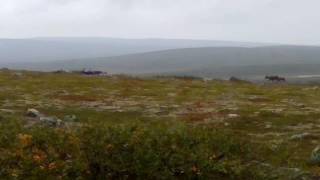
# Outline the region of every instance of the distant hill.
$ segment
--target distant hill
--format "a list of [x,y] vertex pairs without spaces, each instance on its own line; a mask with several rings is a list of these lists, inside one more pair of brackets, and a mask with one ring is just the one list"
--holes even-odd
[[98,58],[80,59],[64,61],[58,61],[42,63],[16,64],[13,68],[19,68],[37,70],[54,70],[62,68],[72,70],[85,68],[101,70],[107,71],[111,73],[146,74],[167,74],[192,75],[214,77],[228,77],[233,75],[240,76],[262,76],[268,74],[301,75],[302,74],[320,74],[320,47],[306,46],[269,46],[265,47],[246,48],[242,47],[216,47],[179,49],[127,55],[102,58]]
[[103,57],[116,56],[128,54],[173,49],[184,48],[207,47],[221,47],[225,46],[232,47],[253,47],[267,45],[262,43],[251,43],[239,42],[219,41],[201,40],[167,39],[127,39],[105,38],[75,37],[73,38],[43,38],[21,39],[0,39],[0,65],[10,62],[39,62],[61,60],[84,58],[90,58]]

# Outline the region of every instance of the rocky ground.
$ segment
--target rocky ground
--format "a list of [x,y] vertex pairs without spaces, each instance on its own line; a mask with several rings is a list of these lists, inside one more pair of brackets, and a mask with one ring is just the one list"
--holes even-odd
[[253,144],[263,145],[269,151],[258,151],[263,158],[256,161],[251,161],[247,163],[259,168],[263,173],[272,175],[276,179],[301,179],[316,178],[320,173],[320,117],[320,87],[316,85],[290,85],[283,83],[276,83],[254,84],[243,82],[217,81],[218,80],[206,81],[187,78],[183,79],[175,78],[152,78],[144,79],[121,76],[110,76],[98,77],[64,73],[60,74],[18,71],[0,71],[0,119],[18,119],[24,121],[24,128],[40,125],[57,128],[66,128],[70,129],[85,126],[88,122],[104,119],[111,119],[111,121],[130,121],[130,119],[149,119],[159,121],[177,121],[194,126],[205,126],[215,129],[231,132],[234,136],[243,137]]

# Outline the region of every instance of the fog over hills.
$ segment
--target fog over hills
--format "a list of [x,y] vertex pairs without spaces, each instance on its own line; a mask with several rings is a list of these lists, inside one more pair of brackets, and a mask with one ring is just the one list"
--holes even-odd
[[226,77],[234,75],[241,76],[262,76],[268,74],[299,75],[304,74],[320,74],[320,47],[312,46],[267,46],[263,47],[215,47],[193,48],[177,49],[133,54],[101,58],[86,58],[63,61],[56,61],[40,63],[18,64],[10,67],[37,70],[54,70],[63,68],[73,70],[85,68],[103,70],[112,73],[145,74],[167,74],[194,75],[210,77]]
[[203,47],[220,47],[224,46],[233,47],[253,47],[267,45],[262,43],[253,43],[237,42],[221,41],[201,40],[167,39],[124,39],[110,38],[88,37],[78,37],[68,38],[60,37],[52,38],[48,37],[48,38],[15,39],[0,39],[0,65],[5,63],[26,62],[38,62],[73,59],[84,58],[106,57],[123,55],[127,54],[147,52],[171,49]]

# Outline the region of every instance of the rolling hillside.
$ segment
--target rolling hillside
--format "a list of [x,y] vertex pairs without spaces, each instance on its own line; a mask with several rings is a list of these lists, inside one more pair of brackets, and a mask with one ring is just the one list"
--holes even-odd
[[145,74],[162,74],[167,73],[171,74],[192,75],[208,76],[213,77],[224,77],[233,75],[242,76],[259,76],[271,73],[286,74],[295,75],[320,73],[320,47],[304,46],[270,46],[266,47],[245,48],[243,47],[216,47],[198,48],[178,49],[118,56],[102,58],[88,58],[63,61],[58,61],[42,63],[18,64],[10,67],[14,68],[50,71],[63,68],[73,70],[85,68],[103,70],[112,73]]
[[163,39],[127,39],[105,38],[79,38],[76,37],[72,38],[42,38],[20,39],[0,39],[0,64],[16,62],[41,62],[70,59],[87,58],[106,57],[137,53],[181,48],[202,47],[220,47],[224,46],[239,47],[252,47],[266,45],[261,43],[230,42],[226,41],[193,40]]

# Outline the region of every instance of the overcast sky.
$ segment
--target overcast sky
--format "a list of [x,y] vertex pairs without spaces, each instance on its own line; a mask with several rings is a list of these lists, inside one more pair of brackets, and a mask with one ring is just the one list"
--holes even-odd
[[274,42],[304,44],[320,44],[320,0],[0,0],[0,38],[16,38],[46,36],[96,36],[130,38],[180,38],[226,40],[264,42]]

